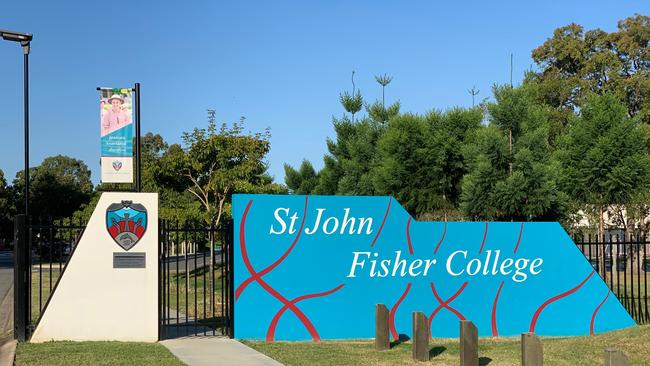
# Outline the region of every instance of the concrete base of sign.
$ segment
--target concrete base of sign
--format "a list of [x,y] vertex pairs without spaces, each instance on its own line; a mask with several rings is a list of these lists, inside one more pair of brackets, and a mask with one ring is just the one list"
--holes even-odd
[[[31,342],[44,342],[54,340],[73,340],[77,341],[108,340],[155,342],[158,338],[158,199],[157,193],[122,193],[103,193],[67,265],[31,338]],[[113,239],[107,229],[107,209],[109,205],[129,201],[141,204],[147,209],[146,229],[131,251],[146,253],[145,268],[113,268],[113,252],[126,252]]]

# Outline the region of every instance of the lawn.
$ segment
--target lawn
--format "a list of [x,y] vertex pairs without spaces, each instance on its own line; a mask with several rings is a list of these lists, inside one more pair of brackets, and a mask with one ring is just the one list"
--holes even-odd
[[31,315],[32,323],[36,323],[40,315],[41,309],[43,309],[50,295],[51,291],[59,278],[60,272],[58,268],[52,268],[52,273],[50,276],[49,264],[47,267],[43,264],[42,273],[36,272],[32,272],[31,287],[32,288],[31,295]]
[[[247,345],[289,366],[308,365],[371,365],[375,366],[402,365],[420,365],[424,363],[411,361],[411,344],[408,342],[396,345],[386,352],[375,351],[373,342],[369,340],[360,341],[322,341],[317,343],[307,342],[286,342],[266,343],[258,341],[244,341]],[[588,337],[560,338],[544,338],[544,365],[602,365],[604,349],[608,347],[617,347],[625,352],[633,365],[650,365],[650,326],[646,325],[615,332]],[[480,364],[493,366],[508,365],[520,365],[520,346],[519,339],[486,339],[479,340]],[[459,365],[459,350],[458,341],[453,339],[436,339],[430,342],[431,365]]]
[[[168,284],[169,288],[168,307],[173,313],[169,315],[175,316],[175,311],[178,310],[182,313],[192,318],[204,319],[211,318],[213,314],[211,308],[210,288],[209,267],[205,266],[189,272],[189,276],[183,271],[176,272],[170,270],[169,275]],[[221,316],[222,296],[222,292],[221,267],[214,267],[214,316]]]
[[162,345],[155,343],[113,342],[50,342],[41,344],[19,343],[16,354],[16,366],[42,366],[97,365],[148,365],[175,366],[184,364],[172,354]]

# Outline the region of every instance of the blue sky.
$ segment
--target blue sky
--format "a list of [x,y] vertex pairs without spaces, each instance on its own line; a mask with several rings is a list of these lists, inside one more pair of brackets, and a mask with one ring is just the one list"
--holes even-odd
[[[472,105],[468,89],[475,85],[480,90],[479,99],[489,97],[491,84],[509,82],[509,57],[514,53],[514,79],[517,84],[531,64],[530,51],[547,39],[555,28],[574,22],[586,27],[614,31],[617,21],[636,13],[650,15],[649,1],[468,1],[446,2],[422,1],[289,1],[171,2],[157,1],[103,2],[93,1],[23,1],[4,2],[0,10],[0,28],[34,33],[30,62],[31,112],[31,165],[38,165],[45,156],[63,154],[84,160],[92,170],[95,184],[99,179],[99,134],[97,86],[123,87],[142,83],[142,131],[160,133],[169,143],[180,142],[181,132],[206,124],[206,109],[216,109],[219,121],[233,122],[245,115],[249,130],[258,131],[271,126],[273,147],[268,159],[272,176],[283,183],[283,162],[297,165],[306,157],[320,167],[326,150],[325,139],[333,136],[332,117],[344,114],[337,97],[342,90],[351,90],[350,73],[356,70],[355,82],[368,102],[382,97],[373,75],[387,73],[395,78],[387,89],[387,101],[400,100],[403,111],[423,113],[429,110]],[[0,41],[0,166],[10,182],[23,165],[22,102],[22,54],[17,44]]]

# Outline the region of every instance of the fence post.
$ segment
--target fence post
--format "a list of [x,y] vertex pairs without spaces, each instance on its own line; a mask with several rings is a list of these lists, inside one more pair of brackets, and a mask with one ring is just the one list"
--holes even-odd
[[469,320],[460,320],[460,366],[479,366],[478,347],[478,331],[476,326]]
[[533,333],[521,333],[521,353],[522,357],[521,364],[523,366],[543,366],[543,348],[541,340]]
[[229,338],[235,338],[235,330],[234,326],[235,314],[235,309],[234,307],[235,303],[234,274],[234,224],[233,220],[229,220],[227,224],[227,239],[226,243],[228,251],[228,275],[227,280],[229,305],[229,312],[228,316],[229,320]]
[[429,352],[429,336],[428,321],[426,315],[422,312],[413,312],[412,315],[413,326],[412,343],[413,343],[412,354],[413,359],[417,361],[429,361],[430,357]]
[[15,216],[14,227],[14,338],[19,341],[25,341],[29,339],[29,332],[28,328],[29,324],[30,288],[29,280],[30,254],[26,216],[22,214]]
[[387,308],[384,304],[376,304],[375,310],[375,350],[386,350],[390,348],[389,331],[389,312]]
[[604,354],[604,366],[628,366],[629,362],[625,354],[621,351],[617,349],[613,348],[606,348]]

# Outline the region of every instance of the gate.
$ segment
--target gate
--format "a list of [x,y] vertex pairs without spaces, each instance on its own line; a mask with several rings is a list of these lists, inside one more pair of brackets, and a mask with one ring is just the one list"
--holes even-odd
[[160,258],[159,267],[159,299],[160,339],[194,336],[224,336],[233,337],[232,274],[232,223],[228,222],[216,228],[194,223],[179,224],[160,219],[159,232]]

